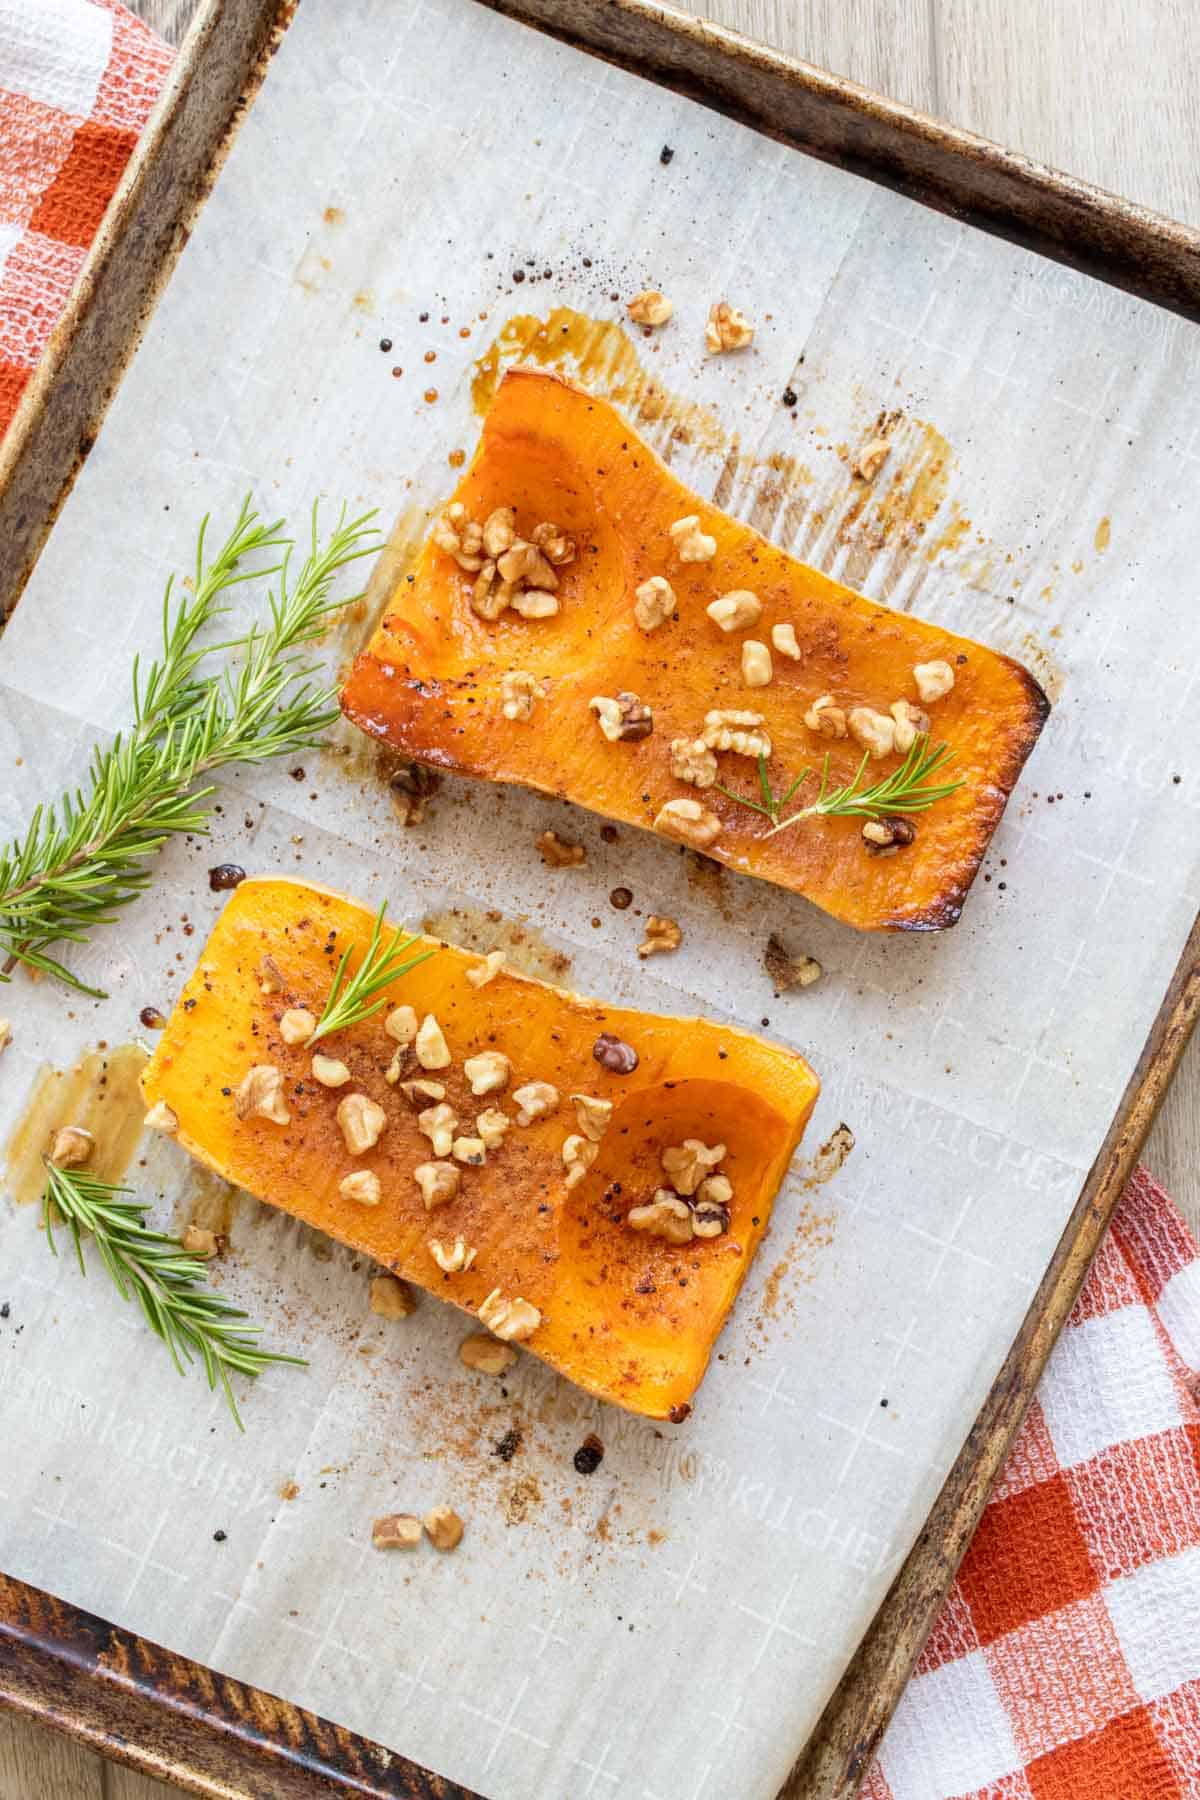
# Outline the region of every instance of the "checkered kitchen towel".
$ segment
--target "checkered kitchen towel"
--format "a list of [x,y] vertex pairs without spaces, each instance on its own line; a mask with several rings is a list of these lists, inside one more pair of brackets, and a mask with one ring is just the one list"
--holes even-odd
[[[1200,1800],[1200,1412],[1190,1389],[1200,1368],[1200,1260],[1170,1200],[1143,1172],[1131,1184],[1083,1296],[1059,1344],[1018,1442],[864,1789],[865,1800],[1185,1800]],[[0,0],[0,432],[6,425],[48,337],[171,61],[171,53],[113,0]]]

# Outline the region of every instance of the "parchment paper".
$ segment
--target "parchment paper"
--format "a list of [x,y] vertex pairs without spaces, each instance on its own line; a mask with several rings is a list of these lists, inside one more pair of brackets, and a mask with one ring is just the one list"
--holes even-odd
[[[917,1531],[1014,1333],[1128,1077],[1196,910],[1196,334],[1177,320],[842,173],[460,0],[308,0],[290,29],[1,647],[5,832],[81,766],[93,735],[126,719],[130,657],[154,646],[162,579],[189,558],[200,514],[229,518],[247,486],[299,526],[315,491],[399,512],[445,495],[450,452],[472,445],[471,365],[510,313],[564,305],[618,319],[620,297],[651,280],[675,299],[676,321],[653,342],[631,341],[664,389],[715,409],[716,428],[683,430],[670,406],[645,428],[690,480],[832,572],[1030,661],[1058,702],[958,929],[924,939],[857,936],[767,885],[703,874],[668,846],[537,799],[449,785],[423,827],[403,832],[358,754],[229,780],[214,840],[170,849],[153,892],[77,962],[112,991],[99,1005],[21,979],[4,1002],[16,1025],[0,1078],[0,1125],[20,1115],[38,1065],[133,1036],[144,1004],[168,1005],[219,907],[204,874],[218,860],[316,877],[415,920],[446,905],[523,915],[572,961],[571,984],[645,1005],[738,1019],[804,1049],[826,1083],[808,1139],[691,1421],[664,1430],[596,1406],[525,1358],[504,1390],[460,1369],[461,1316],[429,1300],[403,1325],[367,1314],[368,1267],[246,1201],[218,1277],[312,1367],[269,1374],[246,1396],[243,1438],[195,1377],[184,1382],[100,1274],[49,1259],[32,1208],[4,1218],[0,1563],[16,1575],[370,1735],[491,1796],[767,1797],[777,1788]],[[469,1520],[457,1555],[383,1558],[368,1547],[372,1517],[446,1499]],[[156,1144],[132,1173],[164,1220],[186,1216],[197,1180],[173,1145]],[[844,455],[893,412],[894,460],[877,497],[856,519]],[[760,959],[772,928],[826,967],[816,988],[775,999]],[[760,324],[751,353],[705,359],[701,321],[727,295]],[[548,823],[588,844],[586,871],[545,872],[531,842]],[[679,919],[685,947],[644,967],[633,952],[650,910]],[[810,1157],[844,1119],[858,1144],[833,1182],[814,1186]],[[593,1477],[576,1475],[571,1455],[591,1429],[607,1452]],[[512,1423],[524,1439],[511,1463],[490,1452]],[[634,890],[634,910],[609,907],[617,882]]]

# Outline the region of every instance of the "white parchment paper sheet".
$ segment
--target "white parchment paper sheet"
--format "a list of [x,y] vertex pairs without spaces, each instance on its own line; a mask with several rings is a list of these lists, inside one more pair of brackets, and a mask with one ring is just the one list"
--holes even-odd
[[[155,890],[80,961],[112,994],[98,1005],[20,981],[6,1004],[17,1025],[0,1080],[0,1125],[19,1116],[38,1065],[133,1035],[140,1006],[169,1004],[219,906],[204,871],[220,859],[324,879],[411,918],[456,901],[525,915],[574,959],[573,984],[646,1005],[734,1018],[804,1048],[826,1083],[806,1153],[846,1119],[858,1145],[834,1183],[810,1190],[798,1165],[692,1421],[667,1431],[598,1408],[526,1359],[505,1395],[457,1365],[460,1317],[430,1301],[401,1327],[367,1315],[367,1269],[265,1209],[242,1205],[222,1277],[312,1368],[268,1374],[246,1398],[243,1438],[195,1378],[184,1383],[102,1278],[49,1258],[31,1210],[4,1218],[0,1342],[0,1563],[14,1574],[366,1733],[491,1796],[770,1796],[774,1793],[908,1548],[1011,1340],[1135,1061],[1196,909],[1196,332],[1176,320],[830,168],[460,0],[307,0],[286,38],[0,648],[4,830],[82,766],[87,743],[126,718],[129,660],[154,645],[162,579],[188,557],[201,513],[229,517],[247,486],[298,523],[316,491],[397,511],[445,494],[449,452],[472,444],[471,361],[509,313],[561,304],[619,317],[611,298],[653,280],[675,299],[676,322],[641,353],[666,387],[715,406],[733,437],[717,450],[649,430],[686,477],[836,574],[1021,656],[1052,678],[1059,702],[957,930],[920,940],[858,936],[767,885],[697,875],[671,847],[528,797],[450,786],[419,831],[401,832],[380,793],[328,757],[228,782],[213,843],[172,847]],[[845,518],[848,445],[895,409],[895,465],[924,469],[927,527]],[[470,1522],[456,1557],[382,1558],[368,1548],[373,1515],[456,1501]],[[821,985],[777,1001],[760,961],[771,928],[824,963]],[[751,353],[705,360],[699,338],[707,304],[725,294],[760,323]],[[640,920],[605,900],[618,881],[686,931],[680,954],[639,965]],[[156,1145],[136,1178],[176,1218],[194,1179],[172,1145]],[[550,822],[588,843],[586,872],[544,872],[531,841]],[[588,1429],[607,1447],[590,1480],[570,1460]],[[508,1465],[489,1448],[516,1421],[525,1445]]]

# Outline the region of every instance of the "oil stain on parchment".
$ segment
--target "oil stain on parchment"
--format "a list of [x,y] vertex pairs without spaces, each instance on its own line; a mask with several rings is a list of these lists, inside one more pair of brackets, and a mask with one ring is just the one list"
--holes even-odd
[[572,964],[570,956],[550,943],[537,929],[524,920],[509,918],[497,910],[458,906],[427,913],[422,920],[421,929],[427,934],[465,950],[482,955],[494,950],[504,950],[507,968],[553,985],[561,985],[570,972]]
[[96,1140],[88,1171],[106,1181],[121,1181],[141,1137],[145,1108],[138,1081],[149,1058],[146,1048],[130,1043],[110,1048],[104,1045],[84,1054],[76,1064],[64,1070],[46,1066],[37,1074],[26,1110],[12,1132],[6,1148],[5,1188],[17,1205],[30,1204],[40,1198],[45,1185],[44,1157],[58,1128],[75,1124],[89,1131]]

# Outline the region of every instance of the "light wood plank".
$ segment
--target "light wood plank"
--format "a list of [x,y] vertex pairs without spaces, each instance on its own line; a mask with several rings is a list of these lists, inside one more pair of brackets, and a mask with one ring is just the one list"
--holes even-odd
[[100,1758],[75,1743],[20,1716],[0,1713],[0,1800],[106,1800],[103,1783],[105,1767]]

